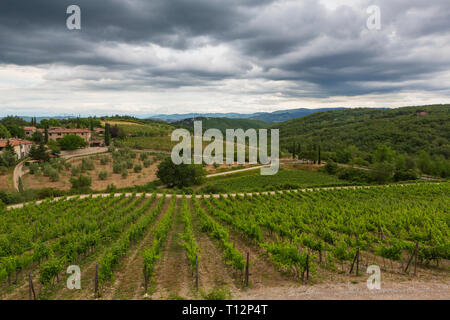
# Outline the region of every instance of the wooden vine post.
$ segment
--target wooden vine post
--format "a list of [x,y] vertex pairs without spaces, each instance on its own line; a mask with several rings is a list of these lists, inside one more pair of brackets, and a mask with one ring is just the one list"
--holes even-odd
[[414,276],[416,276],[417,267],[418,251],[418,243],[417,241],[414,257]]
[[36,296],[35,292],[34,287],[31,276],[31,272],[29,275],[29,300],[36,300]]
[[97,263],[96,267],[94,283],[95,290],[94,297],[96,300],[99,296],[99,294],[98,290],[99,292],[98,283],[99,285],[98,276],[98,265]]
[[418,246],[419,244],[417,240],[415,248],[409,259],[404,271],[405,273],[407,272],[409,267],[411,263],[413,258],[415,257],[415,273],[416,271],[417,260]]
[[147,264],[144,264],[144,281],[145,293],[147,293],[148,289],[148,282],[149,278],[148,280]]
[[248,287],[249,283],[249,252],[247,252],[247,257],[245,271],[245,286]]
[[357,254],[356,252],[357,257],[356,260],[357,258],[356,265],[356,274],[358,277],[359,273],[359,265],[360,251],[358,246],[357,250]]
[[309,281],[309,251],[306,257],[306,278],[307,282]]
[[198,255],[196,255],[196,264],[195,273],[196,271],[195,284],[196,288],[198,291],[199,284],[199,280],[198,265]]

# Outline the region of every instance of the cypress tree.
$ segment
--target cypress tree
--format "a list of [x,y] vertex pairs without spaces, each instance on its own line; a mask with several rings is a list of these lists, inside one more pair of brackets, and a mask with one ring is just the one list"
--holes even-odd
[[19,177],[18,180],[18,188],[19,192],[23,192],[24,191],[23,184],[21,177]]
[[320,143],[319,145],[318,156],[319,160],[318,158],[319,162],[318,160],[319,164],[322,162],[320,158]]
[[47,144],[48,142],[48,127],[46,126],[44,130],[44,143]]
[[110,145],[111,139],[110,125],[111,124],[107,123],[105,125],[105,132],[104,137],[105,145],[108,146]]

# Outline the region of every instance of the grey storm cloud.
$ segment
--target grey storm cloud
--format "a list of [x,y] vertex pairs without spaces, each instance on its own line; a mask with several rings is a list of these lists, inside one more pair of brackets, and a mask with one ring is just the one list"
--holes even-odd
[[[277,90],[288,96],[310,96],[355,95],[421,88],[448,91],[448,83],[427,85],[427,80],[437,73],[450,71],[450,0],[397,0],[359,1],[357,6],[342,5],[330,9],[319,1],[225,0],[107,0],[103,1],[83,0],[74,1],[54,0],[1,0],[0,5],[0,64],[27,66],[53,65],[95,67],[100,72],[77,75],[93,90],[122,90],[153,87],[207,86],[225,79],[240,79],[255,78],[270,81],[290,81],[290,85]],[[198,49],[225,46],[223,66],[211,66],[209,59],[214,59],[214,53],[207,55],[203,62],[189,64],[189,57],[161,63],[156,54],[139,54],[139,48],[148,50],[151,45],[157,46],[158,50],[170,50],[168,54],[176,56],[191,52],[194,58]],[[65,27],[66,9],[71,4],[80,5],[82,15],[82,31],[70,31]],[[379,32],[366,30],[367,7],[373,3],[381,7],[382,28]],[[300,88],[306,84],[315,87],[309,94]],[[95,82],[106,77],[112,82]]]

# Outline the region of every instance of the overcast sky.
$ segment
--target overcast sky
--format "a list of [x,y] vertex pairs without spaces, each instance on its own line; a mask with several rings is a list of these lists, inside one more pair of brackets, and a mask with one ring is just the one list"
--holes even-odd
[[[132,114],[141,116],[162,113],[215,112],[239,112],[246,113],[304,107],[392,107],[450,102],[450,0],[444,0],[230,0],[32,0],[0,0],[0,115],[15,114],[39,116],[69,114],[77,115]],[[68,30],[66,26],[66,9],[71,3],[81,7],[81,30]],[[370,15],[365,11],[372,4],[381,8],[381,30],[369,30],[365,24]]]

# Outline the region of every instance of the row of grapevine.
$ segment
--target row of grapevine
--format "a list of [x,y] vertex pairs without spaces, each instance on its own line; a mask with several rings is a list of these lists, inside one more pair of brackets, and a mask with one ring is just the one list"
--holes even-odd
[[160,213],[165,200],[165,196],[161,198],[156,207],[149,213],[147,212],[150,205],[156,195],[154,195],[143,207],[138,210],[140,218],[129,228],[121,236],[105,253],[99,262],[99,270],[98,277],[100,286],[104,285],[104,282],[110,279],[113,273],[113,268],[120,260],[120,258],[124,256],[131,245],[138,240],[141,239],[148,227]]
[[228,230],[227,230],[209,216],[207,214],[201,206],[197,198],[194,195],[193,200],[193,204],[197,215],[199,219],[202,231],[207,233],[210,236],[218,240],[220,245],[224,251],[223,256],[225,263],[232,266],[239,271],[243,271],[245,266],[245,261],[243,255],[236,248],[234,244],[230,241],[229,236]]
[[151,247],[144,250],[142,254],[144,263],[144,277],[148,280],[153,276],[155,264],[160,257],[160,252],[166,241],[173,222],[173,217],[175,212],[175,208],[176,198],[172,196],[170,207],[168,211],[165,215],[159,222],[157,226],[153,232],[153,241]]

